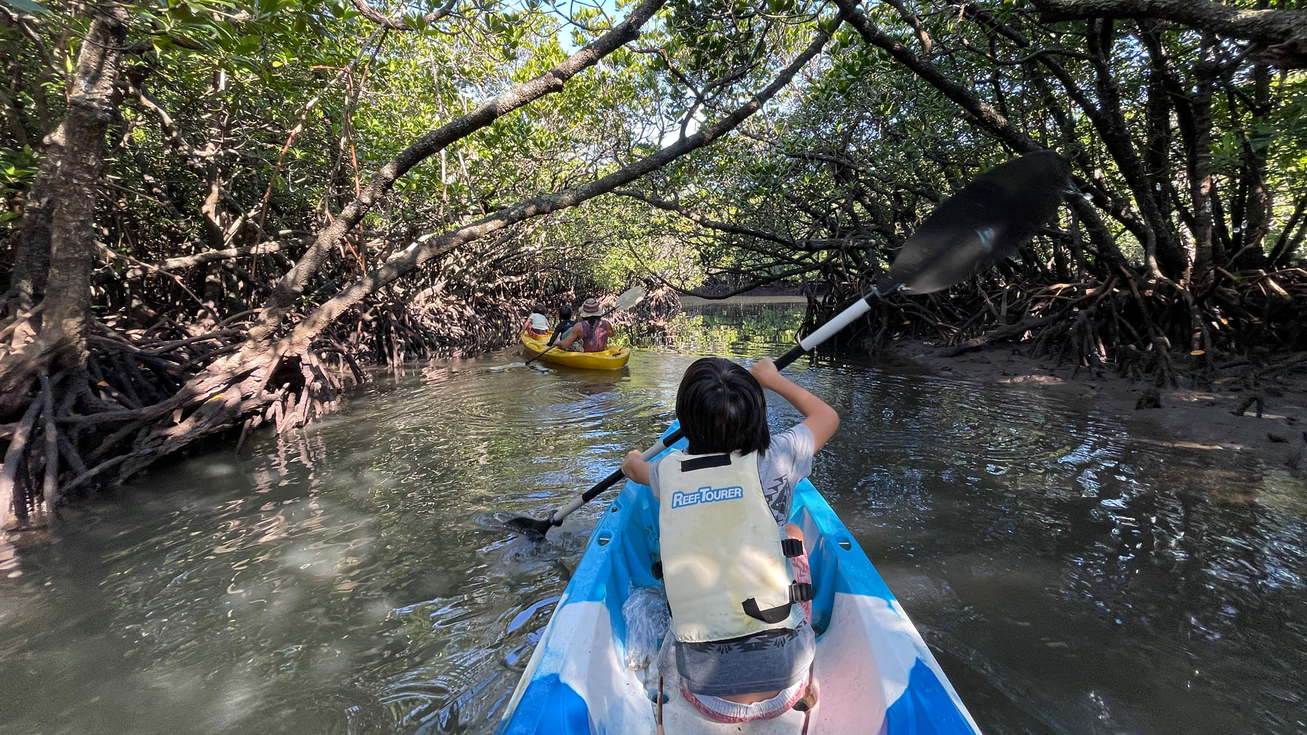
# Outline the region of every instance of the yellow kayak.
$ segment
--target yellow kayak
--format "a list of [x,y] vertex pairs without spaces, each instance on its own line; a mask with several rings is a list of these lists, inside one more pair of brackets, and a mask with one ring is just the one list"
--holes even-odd
[[615,370],[626,366],[630,356],[630,350],[626,348],[618,348],[595,352],[581,352],[567,351],[556,348],[548,351],[547,341],[522,333],[520,337],[524,353],[528,359],[544,353],[540,360],[553,365],[584,369]]

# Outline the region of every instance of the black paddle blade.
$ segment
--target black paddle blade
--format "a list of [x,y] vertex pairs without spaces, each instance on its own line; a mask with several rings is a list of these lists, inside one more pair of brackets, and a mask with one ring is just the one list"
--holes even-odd
[[912,294],[927,294],[947,288],[967,278],[978,269],[1003,260],[1054,216],[1066,187],[1070,169],[1064,158],[1052,151],[1040,151],[1022,156],[990,169],[938,206],[907,241],[894,261],[880,291],[901,285]]
[[553,525],[550,520],[539,520],[527,517],[516,517],[509,520],[506,525],[512,530],[534,541],[542,540]]

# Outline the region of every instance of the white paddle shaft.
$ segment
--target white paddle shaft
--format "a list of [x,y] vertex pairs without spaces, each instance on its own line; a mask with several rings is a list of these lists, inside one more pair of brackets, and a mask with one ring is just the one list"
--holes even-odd
[[843,329],[849,324],[870,311],[871,305],[865,297],[858,300],[810,334],[798,342],[805,352],[809,352]]

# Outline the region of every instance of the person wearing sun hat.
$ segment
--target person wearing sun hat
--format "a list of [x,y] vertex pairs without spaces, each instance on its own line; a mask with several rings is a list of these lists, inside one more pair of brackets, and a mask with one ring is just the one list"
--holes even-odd
[[574,344],[579,341],[583,352],[598,352],[606,350],[609,336],[613,333],[613,328],[610,322],[604,318],[596,298],[587,298],[579,310],[579,319],[568,335],[559,341],[559,348],[564,349],[572,349]]

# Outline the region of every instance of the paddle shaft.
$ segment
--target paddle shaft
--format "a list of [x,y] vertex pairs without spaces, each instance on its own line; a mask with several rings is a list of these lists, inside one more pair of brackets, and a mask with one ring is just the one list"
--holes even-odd
[[557,349],[558,345],[555,344],[550,346],[545,350],[541,352],[535,356],[527,360],[523,365],[529,366],[533,362],[552,350]]
[[[1053,151],[1038,151],[989,169],[934,210],[903,245],[883,280],[866,294],[809,335],[775,361],[777,369],[783,369],[871,310],[874,299],[904,289],[920,295],[938,291],[960,282],[983,264],[1004,259],[1056,212],[1069,172],[1069,164]],[[619,469],[550,516],[549,521],[527,521],[545,525],[560,525],[565,517],[625,477]],[[641,454],[648,461],[684,435],[679,429]]]
[[[805,354],[811,351],[870,310],[874,300],[884,293],[891,293],[899,288],[899,284],[890,283],[879,285],[803,339],[794,347],[775,360],[777,370],[783,370]],[[619,468],[563,507],[552,513],[548,522],[557,527],[572,513],[623,479],[625,474]],[[642,459],[650,460],[685,436],[683,430],[679,428],[642,452]]]

